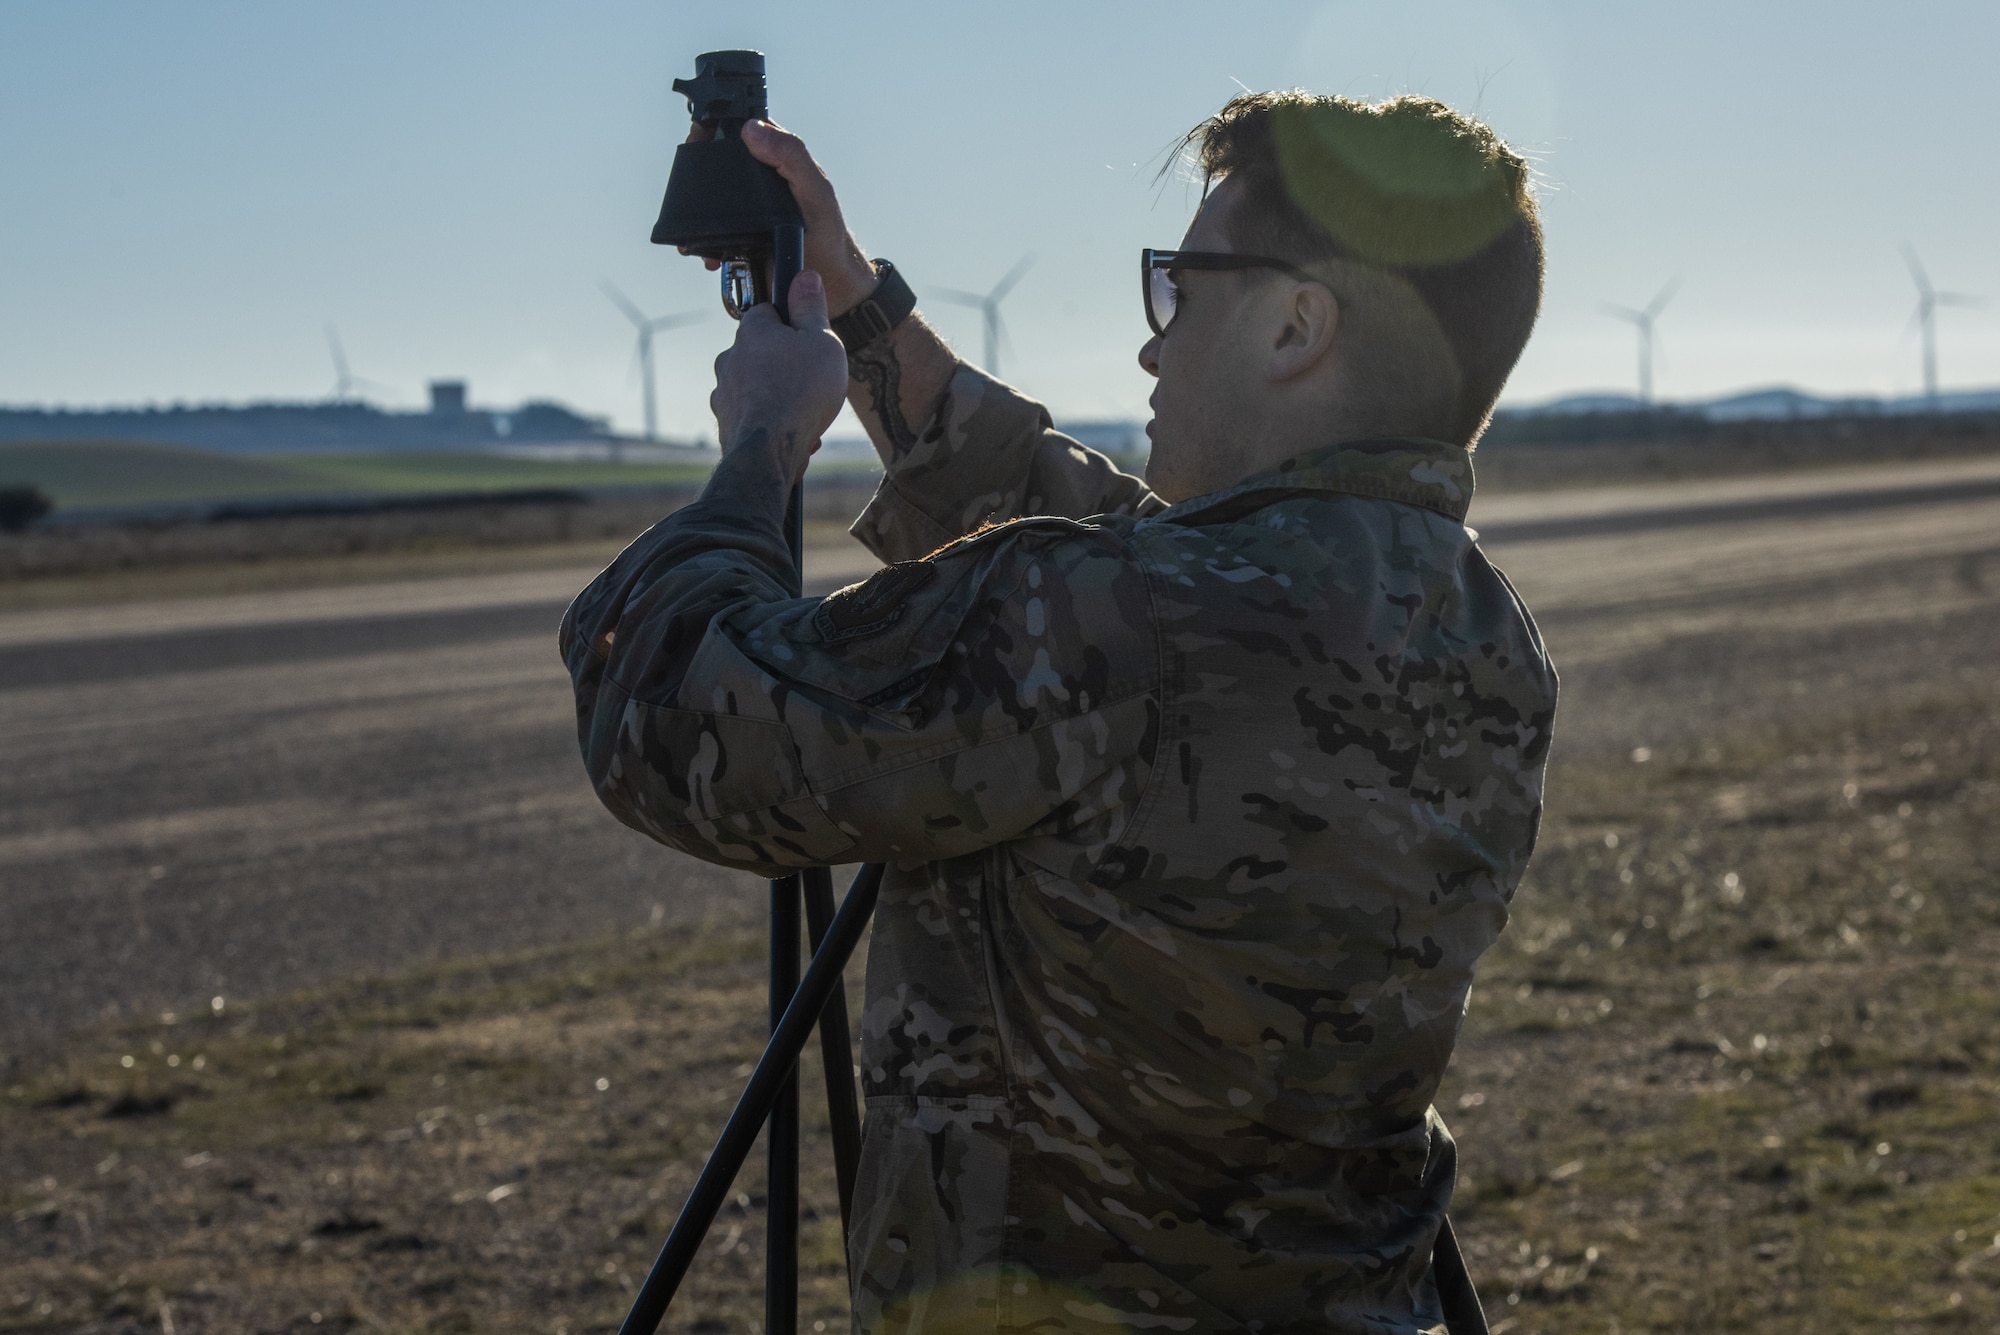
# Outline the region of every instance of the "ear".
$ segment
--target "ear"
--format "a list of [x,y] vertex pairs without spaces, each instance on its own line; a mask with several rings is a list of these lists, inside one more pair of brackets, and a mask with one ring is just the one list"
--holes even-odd
[[1328,288],[1317,282],[1291,282],[1283,289],[1278,324],[1267,361],[1266,378],[1274,384],[1297,379],[1312,372],[1331,356],[1339,329],[1341,312],[1339,301]]

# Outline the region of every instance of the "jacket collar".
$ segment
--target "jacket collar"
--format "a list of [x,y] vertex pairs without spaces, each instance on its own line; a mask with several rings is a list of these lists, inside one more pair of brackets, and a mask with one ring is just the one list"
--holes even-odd
[[1415,505],[1463,523],[1472,497],[1475,482],[1470,452],[1459,446],[1426,438],[1408,437],[1352,441],[1308,451],[1246,478],[1224,490],[1178,503],[1158,517],[1179,523],[1214,510],[1243,510],[1272,503],[1276,493],[1293,496],[1310,492],[1350,494]]

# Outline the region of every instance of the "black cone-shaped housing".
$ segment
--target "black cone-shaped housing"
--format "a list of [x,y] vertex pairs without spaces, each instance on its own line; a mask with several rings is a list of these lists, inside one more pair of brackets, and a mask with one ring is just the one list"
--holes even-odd
[[681,246],[706,257],[725,258],[769,250],[775,227],[802,224],[802,217],[787,185],[775,170],[753,158],[739,136],[743,121],[768,114],[763,55],[752,50],[707,52],[697,57],[695,79],[674,81],[674,90],[687,96],[691,117],[714,133],[712,138],[679,146],[661,210],[650,237],[654,244]]
[[752,157],[740,137],[728,137],[679,145],[658,220],[650,233],[653,244],[683,246],[704,257],[723,258],[769,248],[774,227],[802,223],[802,215],[786,183],[774,169]]

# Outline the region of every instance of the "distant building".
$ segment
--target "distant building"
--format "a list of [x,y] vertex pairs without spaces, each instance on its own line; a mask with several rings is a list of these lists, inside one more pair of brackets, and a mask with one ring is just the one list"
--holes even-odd
[[429,383],[430,411],[433,416],[460,416],[467,411],[467,384],[462,380],[436,380]]

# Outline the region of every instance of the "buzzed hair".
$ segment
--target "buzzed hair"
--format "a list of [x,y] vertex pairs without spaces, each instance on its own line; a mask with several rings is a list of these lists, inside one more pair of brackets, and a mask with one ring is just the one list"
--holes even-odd
[[1532,331],[1540,306],[1544,261],[1542,234],[1527,163],[1487,126],[1427,97],[1403,96],[1375,104],[1292,91],[1239,95],[1185,137],[1208,183],[1228,177],[1241,182],[1229,226],[1232,242],[1246,251],[1287,259],[1328,275],[1352,334],[1349,355],[1364,400],[1354,407],[1384,434],[1428,435],[1473,447]]

